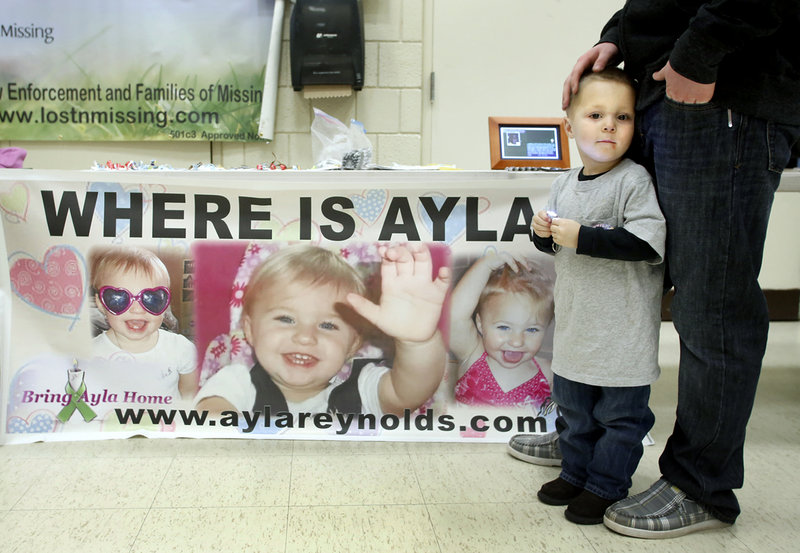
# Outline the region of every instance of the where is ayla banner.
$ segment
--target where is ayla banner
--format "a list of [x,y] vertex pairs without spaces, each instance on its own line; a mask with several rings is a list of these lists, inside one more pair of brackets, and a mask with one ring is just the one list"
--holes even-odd
[[0,15],[0,135],[6,140],[194,140],[258,141],[258,125],[275,0],[231,0],[224,3],[206,0],[5,0]]
[[4,442],[118,438],[126,436],[507,441],[512,433],[552,431],[555,418],[549,386],[552,339],[552,258],[534,249],[529,237],[532,214],[546,204],[551,176],[500,172],[344,172],[289,171],[268,175],[255,171],[88,172],[7,170],[0,174],[3,244],[0,298],[2,317],[2,431]]

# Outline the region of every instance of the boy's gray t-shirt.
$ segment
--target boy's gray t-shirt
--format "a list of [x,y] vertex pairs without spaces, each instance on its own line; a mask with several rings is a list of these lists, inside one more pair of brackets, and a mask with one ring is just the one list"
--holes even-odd
[[552,185],[548,209],[555,210],[559,217],[571,219],[590,227],[605,225],[615,228],[622,227],[647,243],[659,254],[657,259],[633,262],[591,257],[577,254],[575,249],[555,246],[555,267],[557,276],[554,290],[555,322],[552,372],[570,380],[597,386],[637,386],[650,384],[659,377],[658,351],[664,271],[666,224],[658,205],[651,177],[644,168],[626,158],[609,172],[587,181],[578,181],[579,169],[574,169],[556,178]]

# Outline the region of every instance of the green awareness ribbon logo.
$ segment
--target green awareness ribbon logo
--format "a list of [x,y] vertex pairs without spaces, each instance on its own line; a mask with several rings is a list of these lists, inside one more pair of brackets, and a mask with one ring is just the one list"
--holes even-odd
[[70,395],[70,402],[57,414],[57,419],[65,424],[72,416],[76,410],[81,414],[85,422],[89,422],[94,419],[97,415],[86,402],[81,399],[86,391],[86,386],[83,377],[83,371],[73,369],[70,371],[74,374],[80,372],[80,385],[77,391],[73,388],[72,383],[68,380],[64,390]]

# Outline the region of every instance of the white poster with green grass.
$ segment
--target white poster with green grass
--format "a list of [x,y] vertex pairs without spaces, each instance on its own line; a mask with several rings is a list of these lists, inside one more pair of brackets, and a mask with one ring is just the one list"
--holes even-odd
[[74,141],[151,140],[258,141],[258,127],[274,4],[274,0],[35,0],[4,0],[0,16],[0,140],[65,140]]

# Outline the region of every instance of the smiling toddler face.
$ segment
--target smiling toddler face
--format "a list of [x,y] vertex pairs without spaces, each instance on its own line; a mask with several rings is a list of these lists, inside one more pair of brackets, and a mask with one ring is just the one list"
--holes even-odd
[[242,320],[242,327],[259,363],[290,401],[301,401],[321,392],[355,352],[360,342],[358,332],[347,320],[346,296],[350,290],[331,284],[313,284],[297,280],[283,280],[263,285]]
[[541,348],[546,328],[550,323],[549,317],[543,314],[541,307],[526,293],[499,293],[491,296],[486,299],[476,320],[479,331],[483,338],[483,344],[487,355],[504,368],[515,368],[529,362]]

